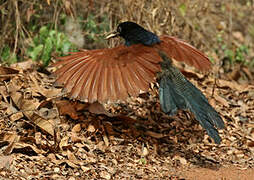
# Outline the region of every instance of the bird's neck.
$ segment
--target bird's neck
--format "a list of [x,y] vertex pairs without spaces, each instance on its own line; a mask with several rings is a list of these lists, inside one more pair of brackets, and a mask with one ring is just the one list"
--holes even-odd
[[[158,36],[155,34],[149,31],[143,30],[141,31],[136,31],[136,32],[131,34],[124,37],[125,40],[125,44],[126,46],[130,46],[136,44],[142,44],[147,46],[151,46],[155,44],[157,44],[161,42]],[[132,35],[135,34],[134,36]]]

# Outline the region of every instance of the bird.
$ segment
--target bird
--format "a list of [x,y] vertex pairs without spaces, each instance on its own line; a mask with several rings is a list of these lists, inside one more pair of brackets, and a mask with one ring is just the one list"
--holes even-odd
[[203,53],[191,45],[182,40],[172,36],[164,35],[158,36],[154,33],[147,30],[133,21],[126,21],[121,23],[117,26],[116,31],[111,32],[105,39],[120,37],[124,39],[125,43],[112,48],[108,48],[91,50],[82,50],[78,52],[72,52],[68,55],[63,57],[59,57],[59,61],[52,65],[58,69],[53,73],[56,77],[56,84],[63,85],[66,92],[71,99],[78,99],[78,100],[91,103],[96,102],[102,103],[107,102],[125,101],[129,96],[136,97],[141,93],[148,92],[151,83],[159,82],[159,95],[160,105],[163,112],[170,116],[175,115],[180,110],[186,110],[192,112],[195,118],[206,131],[216,144],[221,144],[221,139],[217,129],[224,129],[224,122],[219,114],[209,103],[207,99],[200,90],[193,85],[181,72],[178,68],[175,67],[172,60],[181,61],[202,71],[207,71],[211,68],[212,64],[208,57]]

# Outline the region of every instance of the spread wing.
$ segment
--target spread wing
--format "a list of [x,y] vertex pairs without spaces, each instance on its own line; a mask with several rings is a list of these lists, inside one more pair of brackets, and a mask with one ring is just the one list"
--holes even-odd
[[100,102],[124,100],[129,96],[137,96],[141,91],[148,91],[150,83],[155,81],[156,73],[161,70],[159,63],[161,59],[156,50],[151,47],[149,47],[138,44],[127,47],[122,45],[117,47],[108,49],[90,50],[78,52],[74,52],[67,56],[58,58],[58,59],[62,60],[52,65],[58,68],[54,73],[57,76],[56,83],[62,84],[69,95],[72,98],[87,102],[93,102],[97,101]]
[[170,36],[162,35],[164,36],[160,36],[161,43],[154,46],[166,53],[169,57],[173,58],[178,61],[183,61],[187,64],[193,66],[198,69],[204,71],[210,69],[211,65],[211,63],[209,59],[205,54],[198,50],[194,47],[187,43],[177,38]]

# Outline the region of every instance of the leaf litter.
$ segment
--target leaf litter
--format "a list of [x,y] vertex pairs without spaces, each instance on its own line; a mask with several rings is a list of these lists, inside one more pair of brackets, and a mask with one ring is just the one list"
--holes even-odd
[[153,84],[149,93],[142,94],[137,98],[131,98],[125,103],[111,103],[102,105],[98,103],[90,104],[68,100],[60,88],[52,86],[54,79],[43,73],[36,71],[36,64],[26,62],[25,64],[17,65],[12,68],[1,67],[0,71],[2,80],[0,84],[0,145],[1,151],[0,160],[0,177],[24,179],[34,179],[48,178],[55,179],[67,177],[77,179],[123,179],[127,178],[142,179],[160,178],[165,179],[184,179],[192,168],[212,170],[219,170],[228,167],[251,170],[254,166],[254,86],[250,84],[241,84],[226,77],[215,80],[212,75],[199,74],[191,70],[183,72],[208,98],[210,102],[221,115],[226,125],[225,129],[219,131],[223,140],[220,145],[215,145],[190,113],[185,111],[180,111],[177,115],[169,117],[161,111],[158,96],[158,84]]

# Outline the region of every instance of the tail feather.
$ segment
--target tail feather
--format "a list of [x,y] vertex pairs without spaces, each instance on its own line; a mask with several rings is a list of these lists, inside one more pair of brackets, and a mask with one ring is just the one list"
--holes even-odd
[[181,95],[177,93],[174,83],[172,83],[167,76],[163,76],[160,81],[160,86],[159,91],[160,97],[159,95],[161,107],[164,112],[171,116],[176,114],[179,108],[180,109],[186,109],[186,104],[185,100]]
[[214,108],[211,106],[206,98],[199,89],[198,89],[190,82],[189,82],[179,70],[171,65],[170,61],[167,58],[167,63],[166,61],[162,62],[167,64],[165,69],[165,64],[162,66],[164,70],[160,77],[160,90],[159,88],[161,108],[164,112],[170,115],[172,115],[176,113],[178,109],[185,109],[191,111],[204,129],[206,129],[208,135],[214,139],[215,143],[219,144],[222,141],[217,130],[215,127],[220,128],[220,129],[224,128],[224,122]]

